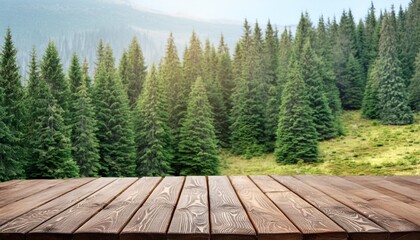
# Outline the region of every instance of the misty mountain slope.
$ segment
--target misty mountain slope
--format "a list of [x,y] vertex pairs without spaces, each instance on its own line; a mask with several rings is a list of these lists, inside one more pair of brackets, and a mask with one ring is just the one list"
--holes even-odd
[[59,49],[64,65],[68,66],[72,52],[76,52],[87,59],[92,67],[95,60],[96,47],[100,38],[110,43],[114,50],[115,57],[119,58],[124,48],[128,46],[133,36],[137,36],[142,47],[147,62],[157,62],[164,53],[167,38],[172,31],[181,55],[193,30],[199,35],[202,40],[209,38],[214,44],[218,43],[221,32],[232,50],[236,42],[242,34],[242,26],[229,23],[225,24],[192,20],[160,14],[134,8],[122,1],[110,0],[2,0],[0,10],[0,32],[2,39],[7,27],[11,27],[15,44],[19,51],[18,60],[24,75],[26,67],[29,61],[29,54],[33,46],[37,48],[38,55],[41,56],[49,40],[55,41]]

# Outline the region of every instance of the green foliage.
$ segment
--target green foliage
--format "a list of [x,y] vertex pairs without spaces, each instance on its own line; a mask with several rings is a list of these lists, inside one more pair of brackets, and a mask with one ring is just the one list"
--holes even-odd
[[405,81],[402,77],[402,73],[396,47],[396,34],[394,26],[389,16],[385,16],[383,20],[381,34],[379,49],[379,59],[380,63],[379,68],[379,83],[378,96],[380,100],[380,118],[383,124],[402,125],[412,123],[414,119],[410,108],[408,105],[408,99],[406,85]]
[[367,82],[364,95],[362,107],[362,116],[363,116],[370,119],[379,119],[379,114],[380,114],[378,94],[379,72],[378,73],[379,65],[380,65],[379,61],[377,61],[371,65],[371,68],[369,73]]
[[97,72],[93,92],[93,101],[95,108],[95,112],[98,130],[96,134],[99,144],[99,151],[101,168],[99,172],[100,176],[133,176],[135,169],[135,163],[134,159],[135,155],[134,140],[128,100],[120,80],[116,75],[116,71],[114,67],[114,61],[111,48],[108,44],[104,51],[104,55]]
[[86,87],[89,91],[91,89],[92,81],[92,80],[89,75],[89,66],[86,58],[85,57],[82,67],[82,81],[85,82]]
[[171,172],[170,165],[173,159],[172,140],[172,132],[169,126],[169,117],[166,97],[164,94],[163,80],[158,75],[153,64],[146,79],[144,89],[140,97],[135,111],[136,119],[135,119],[137,159],[137,169],[136,171],[139,176],[162,176],[167,175]]
[[85,177],[92,177],[97,176],[100,167],[99,162],[99,154],[98,149],[99,145],[95,133],[97,131],[96,124],[92,102],[89,96],[87,87],[77,55],[73,55],[72,62],[69,71],[69,77],[71,85],[72,95],[71,107],[72,113],[72,118],[71,122],[72,130],[72,154],[73,158],[78,164],[80,171],[80,176]]
[[291,164],[296,163],[300,160],[307,162],[314,162],[317,160],[318,152],[318,138],[307,96],[306,98],[307,92],[299,64],[295,60],[290,67],[289,78],[284,90],[280,111],[275,154],[277,162],[285,164]]
[[410,85],[408,89],[409,99],[409,103],[413,111],[419,112],[420,110],[420,50],[417,55],[415,72],[412,79],[411,80]]
[[71,142],[68,136],[68,130],[64,122],[62,109],[53,96],[47,83],[45,78],[40,78],[35,55],[33,52],[30,69],[28,89],[30,106],[29,107],[30,111],[31,126],[29,134],[30,159],[27,171],[27,176],[31,178],[58,178],[77,177],[79,173],[79,169],[76,163],[72,158],[71,153]]
[[146,69],[145,62],[141,48],[136,37],[134,37],[128,49],[126,57],[126,76],[122,80],[123,85],[126,89],[129,100],[130,106],[132,109],[135,108],[136,102],[142,90],[143,86],[146,76]]
[[223,99],[225,103],[227,114],[232,108],[231,97],[233,90],[235,86],[235,83],[233,79],[232,68],[232,61],[230,55],[229,49],[227,45],[224,41],[223,35],[222,35],[219,43],[217,55],[218,59],[216,69],[216,76],[217,80],[221,86],[222,90]]
[[[1,87],[0,105],[1,111],[0,115],[1,132],[4,126],[4,133],[0,133],[2,140],[0,153],[2,160],[0,178],[4,180],[24,176],[23,168],[25,157],[24,141],[22,141],[24,128],[25,107],[23,99],[24,94],[20,79],[19,70],[16,59],[17,51],[14,46],[10,29],[7,29],[4,44],[0,54],[0,89]],[[12,157],[9,159],[5,158]]]
[[312,110],[312,115],[314,124],[320,140],[329,139],[336,135],[333,116],[330,107],[329,107],[327,98],[324,91],[325,88],[321,79],[321,75],[319,74],[318,61],[317,57],[311,47],[310,41],[308,40],[303,47],[303,51],[301,56],[302,72],[302,76],[306,86],[307,98],[309,102],[309,106]]
[[208,101],[206,91],[203,82],[199,76],[194,84],[189,99],[186,117],[182,124],[180,135],[179,150],[182,155],[180,156],[180,160],[183,167],[180,175],[217,175],[219,172],[219,159],[217,155],[217,146],[215,132],[212,121],[212,114],[210,105]]
[[341,95],[341,99],[342,105],[344,109],[360,109],[362,104],[364,90],[363,75],[363,71],[361,66],[359,62],[352,53],[350,54],[348,60],[346,64],[346,68],[344,73],[339,84],[339,87]]

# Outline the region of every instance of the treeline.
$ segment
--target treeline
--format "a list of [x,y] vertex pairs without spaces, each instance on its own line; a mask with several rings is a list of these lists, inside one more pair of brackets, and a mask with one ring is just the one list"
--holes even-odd
[[315,28],[307,14],[302,14],[295,36],[287,29],[279,37],[277,30],[268,22],[264,32],[257,23],[252,27],[245,21],[243,35],[236,45],[232,58],[222,36],[217,47],[207,40],[203,46],[194,31],[181,61],[171,33],[168,39],[165,55],[157,65],[146,66],[141,48],[135,37],[123,54],[117,67],[111,46],[99,42],[93,77],[89,76],[89,67],[86,60],[82,63],[80,57],[74,54],[66,75],[55,45],[50,42],[42,57],[38,58],[34,49],[32,53],[26,86],[22,86],[11,31],[7,31],[0,59],[0,181],[16,178],[61,178],[83,176],[219,175],[218,148],[229,148],[233,153],[250,157],[274,150],[278,163],[317,162],[319,141],[333,138],[345,133],[340,120],[342,109],[362,109],[363,116],[394,125],[411,124],[414,120],[413,111],[420,111],[420,0],[413,0],[406,10],[384,12],[376,18],[374,6],[369,9],[367,17],[356,25],[351,11],[344,11],[339,21],[320,18]]

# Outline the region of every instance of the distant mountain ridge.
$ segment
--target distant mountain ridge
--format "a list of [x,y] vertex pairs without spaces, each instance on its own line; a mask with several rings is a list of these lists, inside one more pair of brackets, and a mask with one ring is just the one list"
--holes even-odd
[[114,50],[114,55],[118,60],[122,53],[123,49],[127,47],[134,35],[139,39],[147,63],[156,62],[164,55],[166,40],[172,31],[181,56],[193,30],[199,35],[202,41],[208,37],[213,44],[218,44],[221,33],[232,50],[236,42],[242,34],[242,28],[240,24],[201,21],[165,15],[133,7],[129,1],[123,0],[2,0],[0,11],[0,32],[2,39],[7,27],[11,27],[15,44],[18,49],[18,60],[24,76],[29,60],[29,53],[34,45],[37,49],[38,57],[41,57],[49,40],[53,40],[57,45],[66,70],[69,63],[71,54],[76,51],[82,58],[87,57],[92,69],[95,59],[97,42],[102,38],[105,42],[109,42]]

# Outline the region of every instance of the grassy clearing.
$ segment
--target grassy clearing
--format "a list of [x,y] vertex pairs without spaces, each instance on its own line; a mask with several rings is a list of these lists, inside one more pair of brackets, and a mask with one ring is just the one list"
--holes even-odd
[[308,164],[299,163],[294,165],[281,165],[277,164],[273,154],[268,154],[247,160],[239,156],[232,155],[227,151],[222,151],[220,155],[223,175],[246,175],[269,174],[294,175],[297,174],[354,175],[420,175],[420,113],[416,117],[416,123],[408,126],[383,126],[377,121],[368,120],[361,118],[360,112],[354,111],[349,111],[344,113],[343,120],[346,130],[346,135],[332,140],[320,142],[320,163]]

